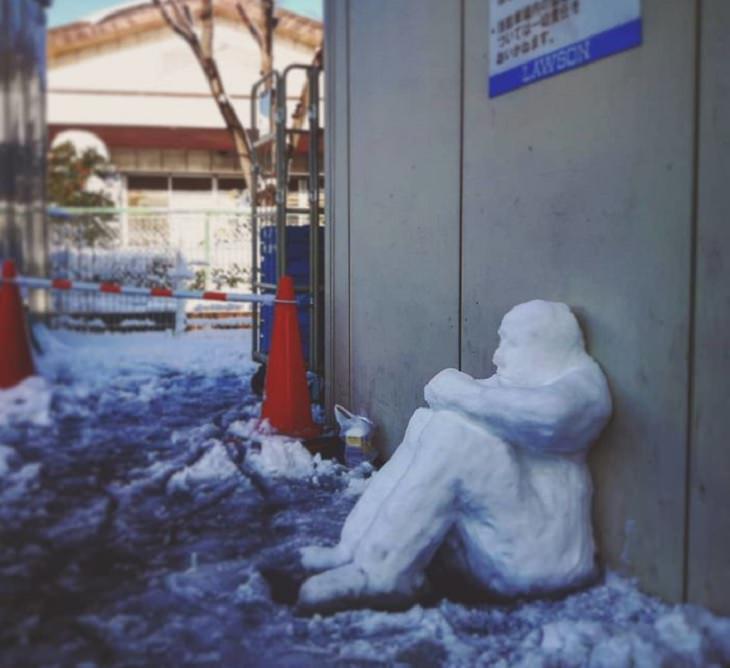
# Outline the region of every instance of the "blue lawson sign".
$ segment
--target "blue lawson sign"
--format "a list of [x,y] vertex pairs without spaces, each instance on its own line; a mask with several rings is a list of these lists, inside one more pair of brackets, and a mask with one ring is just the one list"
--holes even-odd
[[496,97],[516,89],[582,66],[594,61],[640,45],[642,41],[642,26],[639,0],[491,0],[490,13],[490,62],[489,97]]

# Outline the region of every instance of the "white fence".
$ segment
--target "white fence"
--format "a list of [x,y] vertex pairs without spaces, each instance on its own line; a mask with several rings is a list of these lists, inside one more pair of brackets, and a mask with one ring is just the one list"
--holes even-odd
[[[113,282],[136,287],[251,292],[252,274],[251,213],[246,210],[78,209],[51,209],[48,216],[50,269],[51,277],[96,282]],[[190,301],[181,307],[172,300],[150,299],[126,295],[55,293],[52,297],[53,322],[58,326],[88,329],[137,329],[173,327],[187,309],[190,323],[201,322],[197,316],[212,306]],[[231,310],[230,319],[241,324],[247,316],[248,307],[222,304],[213,306],[218,324],[225,326],[225,310]]]

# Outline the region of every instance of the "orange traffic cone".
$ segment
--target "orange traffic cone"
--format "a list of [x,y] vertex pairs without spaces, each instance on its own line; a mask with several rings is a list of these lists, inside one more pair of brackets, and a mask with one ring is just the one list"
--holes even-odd
[[[25,320],[19,288],[16,284],[3,281],[0,285],[0,388],[5,389],[15,386],[26,378],[34,374],[34,366],[32,358],[25,324]],[[2,272],[3,279],[13,279],[16,275],[15,263],[9,259],[3,263]]]
[[261,414],[263,419],[268,419],[272,427],[281,433],[305,439],[319,435],[320,429],[313,421],[298,322],[293,278],[284,275],[279,281],[275,306],[272,338],[265,384],[265,395]]

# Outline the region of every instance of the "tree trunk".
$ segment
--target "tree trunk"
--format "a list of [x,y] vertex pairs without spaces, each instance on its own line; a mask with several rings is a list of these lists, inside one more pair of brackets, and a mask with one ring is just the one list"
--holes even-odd
[[186,41],[195,55],[208,82],[211,93],[218,107],[226,127],[234,142],[237,160],[252,198],[256,196],[252,191],[253,145],[226,93],[217,63],[213,55],[213,38],[214,16],[212,0],[203,0],[200,15],[200,36],[196,33],[193,16],[187,4],[181,4],[179,0],[153,0],[168,26]]

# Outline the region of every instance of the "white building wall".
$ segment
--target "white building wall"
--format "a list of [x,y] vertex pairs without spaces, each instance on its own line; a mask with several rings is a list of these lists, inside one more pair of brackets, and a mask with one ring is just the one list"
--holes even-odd
[[[67,56],[52,64],[49,71],[48,122],[52,124],[74,124],[132,125],[224,128],[217,106],[210,97],[207,82],[189,46],[178,36],[166,29],[127,39],[119,43],[86,50],[79,54]],[[260,56],[258,47],[245,29],[227,21],[217,21],[215,32],[215,53],[225,86],[244,125],[248,125],[250,87],[260,76]],[[279,38],[274,45],[274,67],[280,70],[293,63],[310,64],[313,50]],[[298,98],[304,78],[298,72],[292,74],[287,97]]]

